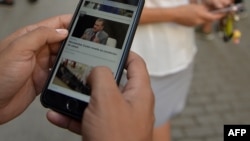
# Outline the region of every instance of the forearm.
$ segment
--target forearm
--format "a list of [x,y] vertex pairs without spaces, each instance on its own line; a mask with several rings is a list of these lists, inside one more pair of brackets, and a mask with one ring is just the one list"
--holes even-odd
[[177,8],[144,8],[141,16],[140,23],[141,24],[160,23],[163,22],[175,22],[175,17],[176,17],[178,13]]

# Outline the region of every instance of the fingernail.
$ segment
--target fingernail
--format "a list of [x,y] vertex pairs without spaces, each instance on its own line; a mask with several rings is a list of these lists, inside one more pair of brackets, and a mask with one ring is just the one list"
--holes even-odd
[[66,29],[56,29],[57,32],[61,34],[68,34],[68,30]]

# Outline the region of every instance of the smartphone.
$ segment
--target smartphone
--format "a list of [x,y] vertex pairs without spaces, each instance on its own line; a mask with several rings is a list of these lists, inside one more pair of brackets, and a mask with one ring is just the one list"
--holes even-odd
[[86,83],[86,80],[92,68],[96,66],[108,66],[111,70],[118,85],[122,74],[127,58],[140,17],[144,4],[144,0],[80,0],[75,12],[69,28],[69,36],[62,42],[61,47],[44,89],[41,95],[41,102],[45,107],[79,120],[81,119],[84,110],[87,106],[90,99],[91,90]]
[[221,13],[236,12],[242,10],[244,8],[242,3],[237,3],[239,4],[235,4],[228,7],[215,10],[211,11],[213,13],[219,13],[217,14]]

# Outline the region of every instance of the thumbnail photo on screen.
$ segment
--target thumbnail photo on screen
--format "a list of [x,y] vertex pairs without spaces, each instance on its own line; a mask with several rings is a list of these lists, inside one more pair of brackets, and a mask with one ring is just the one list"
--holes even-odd
[[75,61],[64,58],[62,60],[58,69],[55,77],[53,81],[54,84],[65,88],[68,89],[82,93],[86,94],[88,93],[88,89],[86,86],[86,81],[87,77],[89,74],[92,67],[81,63],[75,62]]
[[98,17],[91,16],[84,13],[83,13],[81,14],[80,14],[72,36],[85,40],[101,44],[105,46],[112,47],[119,49],[123,49],[122,48],[126,35],[129,25],[122,23],[121,23]]

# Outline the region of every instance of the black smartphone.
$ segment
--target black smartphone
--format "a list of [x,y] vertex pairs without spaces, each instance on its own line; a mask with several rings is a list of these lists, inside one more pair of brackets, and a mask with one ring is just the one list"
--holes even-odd
[[140,17],[144,4],[144,0],[80,0],[69,28],[69,35],[62,43],[61,48],[57,57],[56,62],[52,69],[45,87],[41,95],[41,103],[46,107],[79,120],[81,119],[84,110],[88,104],[89,100],[90,100],[91,90],[86,84],[86,80],[92,68],[96,66],[107,66],[112,70],[114,77],[118,85],[122,74],[127,58]]

